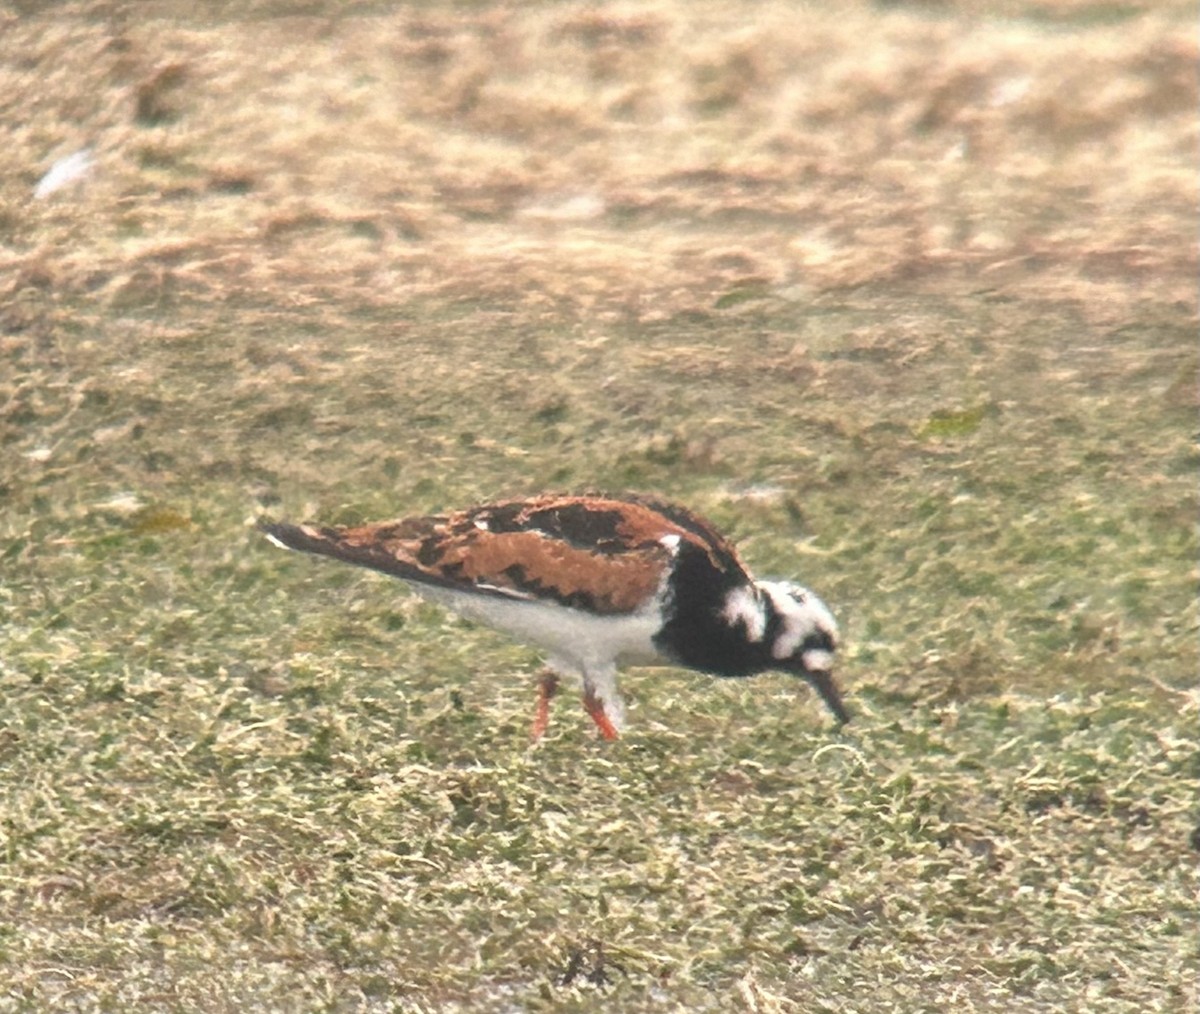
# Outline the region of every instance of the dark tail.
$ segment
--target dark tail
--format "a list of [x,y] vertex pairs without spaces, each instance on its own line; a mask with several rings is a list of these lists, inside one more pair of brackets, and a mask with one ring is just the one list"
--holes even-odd
[[260,519],[257,526],[272,543],[282,548],[324,556],[398,577],[409,581],[445,587],[455,587],[452,583],[425,571],[414,561],[409,560],[389,549],[386,542],[369,537],[370,527],[355,529],[278,523]]
[[346,559],[345,548],[340,541],[336,529],[331,529],[272,522],[260,518],[256,526],[272,543],[282,548]]

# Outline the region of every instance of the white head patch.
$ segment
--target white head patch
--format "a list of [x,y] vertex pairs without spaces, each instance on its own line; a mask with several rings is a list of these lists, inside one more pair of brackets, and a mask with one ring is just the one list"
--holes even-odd
[[747,640],[757,642],[763,639],[766,627],[765,610],[757,592],[753,586],[743,586],[733,590],[728,595],[721,615],[731,628],[741,624],[745,628]]
[[[791,658],[811,634],[824,632],[836,644],[837,624],[829,610],[815,594],[799,586],[786,582],[758,582],[759,589],[769,597],[781,621],[781,629],[772,646],[772,656],[778,660]],[[821,648],[807,651],[802,659],[807,669],[827,671],[832,662],[832,653]]]
[[834,659],[834,653],[823,649],[810,649],[802,653],[801,659],[805,669],[811,672],[828,672],[832,667]]

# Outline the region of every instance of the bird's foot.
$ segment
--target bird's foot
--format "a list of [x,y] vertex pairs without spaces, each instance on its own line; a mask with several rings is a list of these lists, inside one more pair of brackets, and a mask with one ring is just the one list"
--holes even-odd
[[615,740],[619,738],[619,733],[606,712],[603,701],[594,695],[585,691],[583,699],[584,707],[596,725],[602,737],[607,740]]

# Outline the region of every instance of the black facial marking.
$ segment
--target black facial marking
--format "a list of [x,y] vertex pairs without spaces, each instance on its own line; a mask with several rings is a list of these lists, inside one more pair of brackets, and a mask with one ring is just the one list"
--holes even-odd
[[815,649],[832,653],[836,651],[836,644],[829,632],[822,630],[815,630],[806,636],[800,647],[800,654]]
[[766,623],[763,641],[767,645],[773,645],[781,634],[783,625],[783,620],[775,605],[771,595],[763,595],[766,606]]
[[[727,677],[746,676],[771,668],[770,640],[748,641],[744,625],[731,626],[721,617],[729,592],[745,583],[740,570],[731,572],[714,567],[708,552],[684,540],[680,545],[675,569],[669,586],[666,606],[667,620],[654,640],[659,650],[675,662],[696,670]],[[777,630],[779,618],[774,617]]]

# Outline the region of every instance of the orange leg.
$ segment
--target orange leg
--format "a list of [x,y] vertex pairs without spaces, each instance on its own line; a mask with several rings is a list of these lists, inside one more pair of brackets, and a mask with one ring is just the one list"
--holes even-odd
[[615,740],[619,738],[619,733],[612,723],[605,711],[603,702],[585,689],[583,700],[584,707],[596,725],[602,737],[606,740]]
[[558,688],[558,677],[552,672],[545,672],[539,680],[539,694],[532,731],[532,740],[537,741],[545,734],[549,723],[549,708],[551,699],[556,695]]

